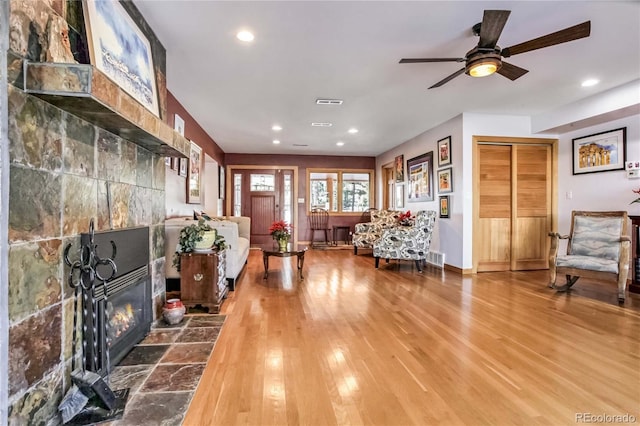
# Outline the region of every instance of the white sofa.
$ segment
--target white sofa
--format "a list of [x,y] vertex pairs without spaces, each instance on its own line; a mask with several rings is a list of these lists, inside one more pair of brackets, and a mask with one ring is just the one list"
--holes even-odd
[[[226,277],[229,283],[229,288],[232,292],[235,288],[235,282],[247,261],[250,244],[250,217],[215,217],[206,223],[216,229],[220,235],[224,237],[227,247],[226,258]],[[180,273],[174,268],[172,262],[173,256],[177,246],[181,229],[189,225],[198,222],[189,217],[165,219],[165,272],[166,278],[180,278]]]

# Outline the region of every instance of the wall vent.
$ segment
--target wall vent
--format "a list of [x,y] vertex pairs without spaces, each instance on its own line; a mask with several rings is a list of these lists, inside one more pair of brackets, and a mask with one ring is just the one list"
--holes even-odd
[[321,105],[341,105],[343,104],[343,100],[335,99],[317,99],[316,102],[316,104]]
[[442,268],[444,268],[445,258],[445,254],[443,253],[433,251],[429,251],[426,258],[426,262],[432,265]]
[[311,125],[313,127],[331,127],[332,125],[332,123],[326,122],[312,122]]

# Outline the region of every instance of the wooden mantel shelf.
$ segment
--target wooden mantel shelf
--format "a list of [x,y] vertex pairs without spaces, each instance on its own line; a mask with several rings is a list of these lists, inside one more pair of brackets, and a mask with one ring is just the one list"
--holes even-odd
[[90,64],[45,63],[24,61],[24,91],[39,97],[55,106],[138,145],[158,155],[173,157],[189,157],[190,142],[123,90],[103,73]]

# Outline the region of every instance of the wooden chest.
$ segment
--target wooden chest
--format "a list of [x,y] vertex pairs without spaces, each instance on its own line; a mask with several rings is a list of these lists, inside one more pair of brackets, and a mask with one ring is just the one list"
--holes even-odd
[[187,253],[182,255],[181,262],[180,286],[181,288],[181,299],[184,305],[188,307],[193,307],[197,305],[209,308],[209,313],[218,313],[225,297],[227,296],[228,289],[225,271],[226,263],[226,250],[218,252],[204,253]]

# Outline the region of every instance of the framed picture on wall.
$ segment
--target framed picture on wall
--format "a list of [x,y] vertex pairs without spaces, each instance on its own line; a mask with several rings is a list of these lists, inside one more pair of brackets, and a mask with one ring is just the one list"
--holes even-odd
[[395,157],[395,181],[398,182],[404,182],[404,155],[400,155]]
[[626,160],[626,127],[573,139],[572,138],[573,148],[573,175],[601,172],[624,169]]
[[170,157],[165,157],[165,166],[170,167],[171,167],[172,162],[172,158]]
[[450,206],[450,198],[447,194],[447,196],[440,196],[439,199],[439,217],[442,218],[449,218]]
[[219,166],[219,199],[224,199],[225,197],[225,171],[223,166]]
[[179,168],[179,160],[181,160],[177,157],[173,157],[171,163],[171,169],[174,170],[178,170]]
[[453,192],[453,186],[452,167],[449,167],[438,171],[438,193],[449,193]]
[[429,152],[413,158],[407,161],[408,185],[408,193],[407,202],[411,202],[434,201],[433,170],[433,151]]
[[186,158],[178,158],[179,162],[178,174],[182,177],[186,177],[187,175],[187,169],[188,159]]
[[440,167],[452,164],[451,149],[451,136],[442,139],[438,141],[438,167]]
[[187,198],[186,202],[189,204],[200,204],[202,199],[201,194],[201,183],[202,153],[202,149],[195,143],[191,140],[190,155],[188,165],[187,188]]
[[183,119],[177,114],[174,114],[174,130],[178,132],[181,136],[184,136],[185,132],[185,123]]
[[404,208],[404,200],[405,196],[404,191],[404,184],[396,183],[395,186],[395,205],[396,209],[403,208]]
[[83,0],[83,6],[91,63],[155,115],[159,117],[159,105],[152,51],[149,41],[121,4],[116,1],[95,1]]

